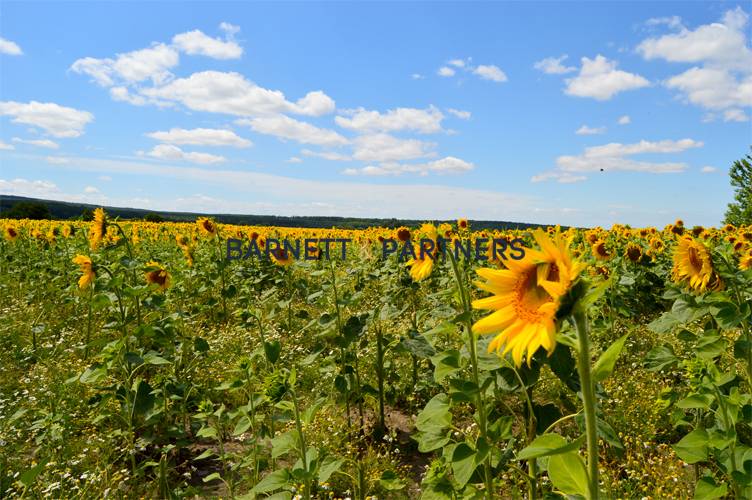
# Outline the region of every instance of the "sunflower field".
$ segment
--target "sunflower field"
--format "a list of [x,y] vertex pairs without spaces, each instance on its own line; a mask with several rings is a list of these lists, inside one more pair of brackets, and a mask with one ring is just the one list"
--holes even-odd
[[[57,498],[430,499],[559,498],[752,498],[752,227],[687,228],[681,220],[664,228],[560,229],[475,231],[465,218],[451,224],[357,230],[232,226],[201,217],[195,224],[120,221],[97,209],[92,222],[0,220],[0,498]],[[515,260],[489,251],[478,259],[432,250],[408,257],[381,252],[386,239],[403,245],[442,238],[447,241],[499,239],[524,242],[524,257]],[[317,243],[309,260],[283,250],[243,259],[227,259],[230,238],[264,248],[271,239],[349,240],[347,257],[334,250],[326,259]]]

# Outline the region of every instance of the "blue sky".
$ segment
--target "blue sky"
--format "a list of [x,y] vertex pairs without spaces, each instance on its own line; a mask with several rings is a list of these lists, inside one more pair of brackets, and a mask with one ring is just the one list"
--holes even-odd
[[751,141],[752,57],[748,4],[702,2],[402,3],[81,3],[3,2],[0,8],[0,193],[166,210],[297,215],[327,215],[437,219],[462,217],[589,226],[621,223],[662,226],[681,216],[688,224],[717,225],[732,195],[726,174],[731,163],[748,152]]

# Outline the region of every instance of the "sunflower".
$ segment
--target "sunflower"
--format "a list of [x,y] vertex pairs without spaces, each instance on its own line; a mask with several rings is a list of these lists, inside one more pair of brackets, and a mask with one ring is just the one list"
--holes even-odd
[[642,251],[641,247],[633,243],[629,243],[627,247],[625,253],[629,260],[633,262],[639,262],[642,256]]
[[398,228],[396,232],[397,239],[402,242],[406,242],[406,241],[410,240],[411,236],[409,229],[403,226],[403,227]]
[[[438,251],[438,245],[437,241],[438,235],[436,227],[433,224],[427,223],[422,225],[418,232],[422,239],[429,239],[433,241],[433,250],[424,252],[420,249],[416,250],[417,256],[406,263],[410,268],[410,275],[415,282],[421,281],[431,274]],[[423,244],[421,240],[421,245]]]
[[147,270],[145,274],[145,277],[147,284],[152,284],[157,285],[158,290],[163,292],[171,285],[171,276],[162,265],[154,261],[147,262]]
[[473,308],[496,311],[474,323],[473,330],[480,334],[497,334],[488,347],[489,352],[503,350],[503,355],[510,351],[516,365],[520,366],[526,353],[528,365],[537,350],[542,346],[551,354],[556,344],[557,325],[555,316],[561,300],[585,266],[571,257],[567,243],[563,236],[557,233],[551,236],[538,229],[533,235],[541,250],[527,249],[523,259],[507,261],[508,269],[502,270],[487,268],[478,269],[477,273],[487,281],[476,283],[478,287],[494,295],[473,301]]
[[92,250],[96,250],[101,244],[107,232],[107,218],[104,209],[100,207],[94,210],[93,220],[90,226],[89,233],[89,242]]
[[468,219],[464,218],[460,218],[457,222],[457,227],[461,230],[465,230],[469,227]]
[[85,289],[89,287],[96,277],[92,262],[90,258],[86,256],[78,254],[72,260],[73,263],[78,265],[82,274],[78,282],[79,288],[81,289]]
[[270,255],[275,264],[282,266],[288,266],[292,264],[294,260],[290,252],[283,248],[277,248],[270,251]]
[[8,241],[15,241],[18,237],[19,234],[16,228],[12,227],[14,226],[7,225],[4,229],[5,237]]
[[750,250],[747,254],[742,256],[739,261],[739,268],[744,271],[748,270],[752,268],[752,250]]
[[611,254],[608,251],[606,247],[606,242],[602,239],[598,239],[592,246],[592,252],[596,259],[601,260],[607,260],[611,258]]
[[709,288],[716,290],[721,289],[723,285],[719,276],[715,273],[710,253],[704,244],[695,240],[690,237],[684,237],[679,240],[674,250],[673,259],[673,276],[675,282],[687,284],[690,289],[699,292],[703,292]]
[[204,236],[209,237],[214,237],[217,233],[217,227],[215,223],[211,220],[205,217],[201,217],[197,219],[197,223],[200,233]]

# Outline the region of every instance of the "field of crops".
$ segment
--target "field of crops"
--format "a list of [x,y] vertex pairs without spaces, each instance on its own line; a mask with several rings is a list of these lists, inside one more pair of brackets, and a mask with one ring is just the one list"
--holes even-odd
[[[0,497],[53,498],[447,498],[752,498],[752,227],[686,228],[681,220],[664,228],[558,229],[496,232],[474,231],[469,222],[352,231],[230,226],[200,218],[195,224],[133,222],[110,219],[100,208],[91,222],[0,220]],[[271,240],[317,240],[308,254],[266,250]],[[492,240],[525,244],[516,256],[490,251]],[[344,260],[338,246],[325,256],[325,239],[349,240]],[[243,258],[227,259],[227,240],[241,240]],[[474,252],[452,252],[454,242],[469,242]],[[418,246],[414,258],[399,259],[413,242]],[[385,242],[393,242],[400,250],[384,256]]]

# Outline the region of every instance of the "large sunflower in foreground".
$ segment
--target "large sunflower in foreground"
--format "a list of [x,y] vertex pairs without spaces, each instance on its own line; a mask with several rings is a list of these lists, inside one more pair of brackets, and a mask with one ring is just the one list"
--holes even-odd
[[684,237],[679,239],[673,253],[673,277],[675,282],[686,284],[692,291],[703,292],[709,288],[716,290],[721,289],[723,285],[721,279],[714,270],[710,253],[706,246],[690,237]]
[[516,365],[520,366],[525,355],[529,364],[533,355],[542,346],[551,354],[555,346],[557,329],[555,316],[562,299],[585,266],[571,257],[567,242],[561,234],[550,236],[538,229],[533,235],[541,250],[527,249],[522,260],[507,259],[506,263],[508,268],[503,270],[482,268],[477,271],[486,282],[477,282],[477,286],[491,293],[489,297],[473,301],[473,308],[496,311],[474,323],[473,330],[480,334],[497,334],[488,347],[489,352],[503,350],[503,354],[510,352]]
[[88,237],[91,249],[96,250],[100,245],[107,232],[107,221],[105,212],[103,208],[98,208],[94,210],[93,219],[89,229],[89,233]]

